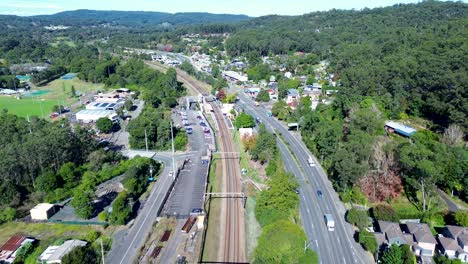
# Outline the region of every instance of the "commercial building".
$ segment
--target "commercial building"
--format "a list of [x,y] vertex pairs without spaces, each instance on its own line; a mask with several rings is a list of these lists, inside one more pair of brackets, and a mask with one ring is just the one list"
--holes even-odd
[[95,109],[93,110],[89,109],[85,109],[87,110],[82,110],[76,113],[76,117],[77,121],[85,123],[96,122],[98,119],[103,118],[108,118],[114,122],[118,122],[119,118],[115,111],[109,110],[103,110]]
[[48,220],[51,216],[55,214],[55,207],[53,204],[45,203],[40,203],[30,210],[31,219],[34,220]]
[[13,263],[16,257],[16,254],[21,247],[28,243],[32,243],[36,240],[35,239],[20,235],[15,235],[10,238],[5,244],[0,247],[0,263]]
[[57,263],[58,264],[62,263],[62,258],[76,247],[81,247],[86,246],[87,242],[79,240],[66,240],[62,245],[58,246],[49,246],[40,256],[38,260],[41,263],[53,264]]
[[237,81],[244,82],[248,81],[248,77],[246,76],[244,76],[234,71],[223,71],[222,73],[223,77],[231,81]]

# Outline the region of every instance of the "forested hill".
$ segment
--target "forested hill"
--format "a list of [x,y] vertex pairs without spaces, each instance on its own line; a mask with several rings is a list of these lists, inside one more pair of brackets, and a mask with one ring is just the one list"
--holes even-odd
[[66,11],[51,15],[43,15],[24,18],[33,21],[38,21],[47,24],[57,24],[69,26],[94,26],[102,24],[108,24],[118,26],[134,27],[147,26],[154,26],[165,23],[173,25],[184,25],[208,23],[220,23],[237,22],[250,19],[247,15],[220,14],[202,13],[192,12],[194,13],[173,13],[137,11],[109,11],[87,10],[76,10],[74,11]]
[[343,107],[344,112],[349,110],[353,102],[358,102],[368,96],[377,98],[388,113],[388,117],[397,119],[406,116],[423,117],[433,122],[435,130],[450,124],[459,124],[468,133],[468,71],[467,67],[468,55],[468,33],[466,29],[468,25],[468,4],[460,2],[447,2],[425,1],[418,4],[403,5],[358,11],[333,10],[326,12],[317,12],[297,17],[269,16],[242,22],[238,29],[226,42],[226,51],[233,56],[255,52],[263,55],[291,53],[295,51],[315,53],[322,59],[329,59],[331,68],[340,75],[343,92],[348,100]]

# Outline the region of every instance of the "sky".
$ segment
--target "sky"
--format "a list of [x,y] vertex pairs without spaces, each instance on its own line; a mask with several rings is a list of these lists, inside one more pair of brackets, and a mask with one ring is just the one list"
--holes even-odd
[[84,9],[105,10],[142,11],[155,11],[175,13],[178,12],[207,12],[214,13],[245,14],[251,16],[259,16],[271,14],[288,15],[299,15],[315,11],[323,11],[331,9],[361,9],[366,7],[370,8],[394,5],[398,3],[415,3],[422,0],[312,0],[168,0],[59,0],[0,0],[0,14],[9,14],[25,16],[44,14],[51,14],[68,10]]

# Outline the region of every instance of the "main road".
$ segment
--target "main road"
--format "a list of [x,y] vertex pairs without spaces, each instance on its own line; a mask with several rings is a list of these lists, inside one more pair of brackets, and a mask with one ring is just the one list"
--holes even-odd
[[[268,117],[267,112],[263,107],[255,107],[253,102],[245,93],[240,92],[238,105],[246,112],[260,119],[270,131],[274,131],[282,136],[285,142],[279,139],[279,148],[285,163],[286,169],[297,177],[300,185],[300,211],[302,219],[302,223],[308,239],[307,246],[318,252],[320,263],[346,263],[351,264],[372,263],[371,257],[353,240],[354,231],[350,225],[344,221],[345,207],[340,201],[325,173],[315,158],[306,147],[302,140],[293,135],[278,121],[272,117]],[[328,231],[324,219],[324,214],[330,213],[334,216],[336,223],[335,231]],[[310,155],[315,161],[316,166],[312,167],[308,164],[308,159]],[[317,190],[321,190],[323,194],[322,198],[317,195]]]

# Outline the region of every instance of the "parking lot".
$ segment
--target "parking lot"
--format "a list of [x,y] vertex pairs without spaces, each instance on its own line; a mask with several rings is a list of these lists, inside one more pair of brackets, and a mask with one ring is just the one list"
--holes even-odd
[[211,143],[212,132],[209,128],[206,121],[201,117],[197,111],[190,110],[185,112],[187,117],[182,111],[176,121],[187,128],[191,126],[192,132],[188,136],[189,140],[189,144],[192,154],[187,157],[188,161],[185,166],[181,171],[178,179],[163,211],[163,215],[167,216],[171,216],[179,218],[186,218],[194,208],[202,208],[206,181],[207,181],[208,165],[202,162],[202,157],[206,155],[207,145]]

